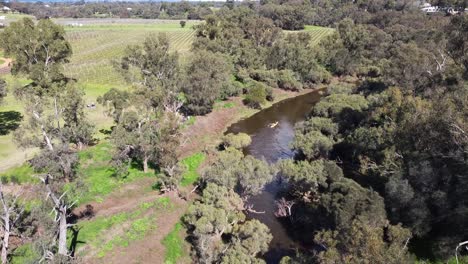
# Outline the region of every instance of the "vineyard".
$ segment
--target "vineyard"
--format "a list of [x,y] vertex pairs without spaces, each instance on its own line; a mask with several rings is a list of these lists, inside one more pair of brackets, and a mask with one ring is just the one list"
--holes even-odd
[[[124,86],[124,80],[113,67],[113,62],[120,59],[124,52],[125,48],[129,45],[142,43],[146,36],[153,34],[163,33],[167,34],[170,40],[172,50],[180,53],[182,58],[190,49],[195,33],[193,29],[194,22],[188,23],[185,28],[181,28],[178,21],[162,21],[157,22],[153,21],[148,22],[138,21],[138,25],[131,21],[119,20],[104,24],[95,24],[93,20],[88,21],[84,21],[85,25],[75,26],[74,27],[68,26],[70,21],[60,21],[59,19],[58,23],[64,24],[67,32],[67,36],[73,48],[73,56],[70,63],[66,65],[65,72],[67,76],[78,79],[82,83],[90,85]],[[332,33],[334,29],[314,26],[306,26],[305,31],[312,35],[312,43],[316,44],[324,37]]]
[[182,56],[190,50],[191,44],[194,36],[193,23],[188,23],[185,28],[181,28],[177,20],[170,23],[142,24],[133,25],[129,24],[105,25],[90,25],[78,27],[66,27],[67,37],[71,44],[73,51],[73,55],[70,62],[65,68],[66,75],[77,79],[82,83],[100,85],[122,86],[124,81],[112,66],[114,61],[118,60],[123,54],[126,47],[133,44],[141,44],[147,35],[151,34],[166,33],[170,40],[172,50],[179,52]]
[[305,26],[305,27],[304,31],[308,32],[312,37],[312,43],[315,44],[316,44],[325,37],[333,33],[334,31],[334,29],[330,28],[315,26]]
[[323,27],[310,25],[306,25],[304,29],[305,30],[297,31],[286,31],[284,32],[288,33],[307,32],[311,37],[311,44],[314,45],[318,44],[321,40],[327,36],[328,36],[334,32],[334,29],[332,28]]

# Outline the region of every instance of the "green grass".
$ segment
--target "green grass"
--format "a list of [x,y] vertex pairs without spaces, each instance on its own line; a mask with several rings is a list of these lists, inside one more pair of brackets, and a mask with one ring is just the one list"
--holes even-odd
[[214,109],[224,109],[222,108],[226,109],[235,107],[235,103],[233,102],[228,102],[219,100],[215,102]]
[[8,263],[15,264],[34,263],[38,263],[37,262],[41,257],[35,250],[34,252],[33,245],[30,243],[26,243],[15,249],[12,254],[10,254],[12,257],[10,262]]
[[[82,242],[77,244],[77,249],[86,246],[96,251],[98,257],[103,257],[117,246],[122,247],[127,247],[130,242],[141,239],[149,232],[156,229],[155,220],[159,212],[165,212],[172,209],[173,205],[168,197],[160,197],[153,201],[142,203],[133,211],[116,214],[110,217],[100,217],[87,221],[82,221],[78,223],[79,232],[76,240]],[[153,209],[157,211],[148,211]],[[85,250],[83,254],[88,253]],[[112,231],[112,235],[108,234]],[[68,234],[71,236],[71,232]]]
[[80,152],[79,157],[80,164],[78,172],[83,180],[87,187],[84,191],[75,189],[75,185],[68,185],[67,187],[73,194],[73,198],[80,204],[92,201],[102,201],[103,198],[122,185],[145,177],[154,177],[154,173],[145,173],[137,168],[130,168],[128,173],[125,177],[116,175],[116,171],[110,166],[112,146],[108,143],[102,143]]
[[181,161],[182,164],[186,166],[186,170],[183,174],[182,177],[181,186],[185,187],[190,185],[196,182],[199,177],[199,175],[197,171],[199,167],[203,162],[205,160],[206,156],[205,154],[199,152],[187,157]]
[[98,252],[98,257],[102,258],[110,251],[111,251],[117,246],[124,247],[128,247],[129,243],[136,240],[143,238],[148,231],[155,230],[156,226],[152,217],[144,217],[135,220],[131,223],[130,227],[121,235],[114,236],[112,239],[104,244],[102,249]]
[[178,259],[182,257],[184,254],[184,240],[181,234],[180,234],[183,229],[181,223],[177,223],[173,230],[166,236],[162,242],[166,249],[164,260],[164,264],[176,264]]
[[23,164],[23,165],[16,167],[11,168],[4,172],[0,174],[0,178],[3,183],[13,183],[18,184],[31,183],[35,183],[39,182],[39,179],[34,177],[33,176],[34,173],[32,167],[27,164]]
[[[4,60],[0,58],[0,65],[1,65],[6,62]],[[1,57],[1,56],[0,55],[0,57]]]

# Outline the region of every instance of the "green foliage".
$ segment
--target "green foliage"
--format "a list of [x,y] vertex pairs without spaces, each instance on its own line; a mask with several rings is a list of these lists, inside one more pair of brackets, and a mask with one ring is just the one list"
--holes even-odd
[[[255,256],[266,251],[272,238],[267,227],[257,220],[252,220],[246,221],[245,216],[242,211],[244,207],[242,199],[233,191],[221,186],[209,182],[203,191],[203,195],[200,199],[190,206],[183,220],[189,231],[192,239],[193,247],[200,261],[208,263],[219,262],[222,258],[224,263],[232,258],[239,260],[237,256],[239,253],[247,263],[259,263]],[[225,255],[223,248],[231,248]],[[228,238],[223,240],[222,235]]]
[[466,47],[468,40],[468,20],[466,16],[456,16],[451,19],[450,23],[447,27],[446,32],[448,40],[448,45],[447,49],[449,50],[452,57],[459,65],[463,65],[464,69],[464,77],[466,81],[468,78],[468,55],[466,51]]
[[[0,106],[3,102],[3,100],[7,95],[7,83],[2,79],[0,79]],[[2,64],[0,60],[0,65]]]
[[[330,75],[316,60],[317,56],[315,50],[311,46],[311,36],[306,33],[299,33],[295,34],[289,34],[283,39],[276,42],[269,52],[266,59],[266,64],[269,69],[288,70],[293,71],[303,83],[317,83],[328,82]],[[293,78],[291,73],[287,71],[283,71],[279,77],[285,86],[287,82],[293,82]]]
[[322,157],[327,157],[329,153],[332,149],[335,142],[331,138],[324,135],[318,131],[312,131],[306,134],[298,133],[295,137],[294,142],[290,145],[295,149],[300,150],[302,154],[309,159],[317,158]]
[[249,135],[242,133],[234,134],[230,133],[222,137],[222,143],[225,148],[232,147],[236,149],[241,149],[247,147],[251,142],[252,141]]
[[266,86],[261,83],[257,82],[252,82],[252,84],[248,87],[248,91],[246,97],[245,95],[244,103],[250,107],[257,109],[261,109],[262,105],[266,103],[267,91],[267,90]]
[[5,55],[16,58],[12,68],[12,73],[16,75],[22,73],[26,74],[33,81],[42,86],[48,86],[52,82],[56,82],[62,80],[61,68],[64,63],[68,62],[71,53],[71,46],[65,38],[65,32],[62,27],[47,19],[41,20],[36,25],[30,18],[23,18],[21,21],[14,22],[1,33],[0,47],[4,49]]
[[348,263],[406,263],[410,262],[409,256],[405,254],[404,245],[411,235],[409,230],[405,229],[400,226],[377,227],[370,225],[363,224],[358,221],[353,221],[351,225],[349,234],[340,233],[327,231],[318,233],[315,238],[316,242],[320,243],[327,246],[327,250],[318,254],[317,259],[318,262],[335,263],[343,262]]
[[192,155],[180,161],[180,162],[186,169],[184,173],[182,175],[181,186],[188,186],[195,183],[198,180],[199,176],[198,170],[200,166],[204,161],[206,159],[206,155],[203,153],[196,153]]
[[262,82],[269,86],[286,90],[297,91],[301,90],[303,88],[302,84],[297,79],[294,72],[290,70],[254,70],[249,73],[250,78],[256,81]]
[[183,229],[183,227],[181,223],[177,223],[172,231],[163,239],[162,244],[165,246],[166,250],[164,259],[164,263],[167,264],[176,264],[179,258],[180,259],[184,254],[184,241],[182,235],[181,237],[181,232]]
[[123,110],[128,106],[130,94],[126,91],[123,91],[115,88],[111,88],[111,89],[101,96],[97,97],[97,102],[104,106],[106,109],[106,114],[113,117],[114,122],[118,122],[121,116]]
[[203,181],[210,183],[215,183],[231,190],[235,190],[242,198],[246,198],[261,192],[265,184],[271,181],[276,171],[266,161],[256,159],[251,156],[243,156],[242,152],[231,147],[219,153],[217,161],[206,170],[203,176]]
[[192,58],[186,70],[187,75],[183,89],[187,99],[187,102],[184,106],[188,113],[198,115],[203,115],[210,112],[213,108],[216,99],[224,98],[232,94],[225,94],[226,88],[230,91],[230,87],[232,66],[229,62],[229,59],[221,54],[205,51],[197,51]]
[[[125,75],[128,81],[136,83],[141,83],[152,91],[161,86],[167,87],[173,85],[179,73],[178,64],[179,55],[175,52],[170,52],[169,48],[170,46],[169,37],[164,33],[160,33],[157,35],[153,34],[146,37],[142,45],[138,45],[128,46],[118,66],[120,71]],[[134,74],[135,70],[138,74]]]
[[368,109],[368,103],[365,97],[358,95],[354,94],[350,95],[342,94],[332,94],[319,102],[319,103],[315,105],[313,110],[314,114],[319,116],[326,117],[334,117],[339,115],[344,110],[349,111],[347,110],[354,111],[362,111]]

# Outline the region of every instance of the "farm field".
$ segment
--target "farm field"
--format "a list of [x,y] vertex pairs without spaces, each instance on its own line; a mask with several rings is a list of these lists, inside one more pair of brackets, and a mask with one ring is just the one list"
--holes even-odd
[[142,43],[146,36],[153,34],[164,33],[168,35],[171,43],[172,50],[178,52],[183,56],[190,50],[191,44],[194,37],[193,25],[199,22],[188,22],[185,28],[181,28],[178,21],[153,21],[153,23],[143,23],[139,24],[131,23],[127,19],[120,23],[103,20],[107,23],[98,24],[95,20],[83,20],[73,21],[74,25],[81,25],[79,26],[66,26],[71,23],[65,21],[57,20],[60,24],[65,24],[68,39],[72,45],[73,55],[69,64],[65,66],[65,73],[69,76],[78,79],[82,84],[91,85],[109,85],[115,87],[120,87],[125,86],[124,80],[113,68],[113,61],[117,60],[123,55],[124,51],[127,46]]

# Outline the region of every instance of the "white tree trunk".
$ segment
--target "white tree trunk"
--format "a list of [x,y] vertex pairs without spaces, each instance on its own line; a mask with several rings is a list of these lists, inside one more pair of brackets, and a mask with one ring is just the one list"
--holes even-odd
[[144,173],[147,173],[148,171],[148,157],[145,156],[144,160],[143,161],[143,165]]
[[9,243],[10,229],[10,216],[8,211],[7,211],[4,216],[4,235],[2,243],[1,260],[3,264],[5,264],[9,261],[7,259]]
[[66,217],[67,215],[66,210],[67,212],[66,206],[61,206],[60,211],[59,231],[59,232],[58,253],[62,255],[68,255],[67,244],[67,222]]

